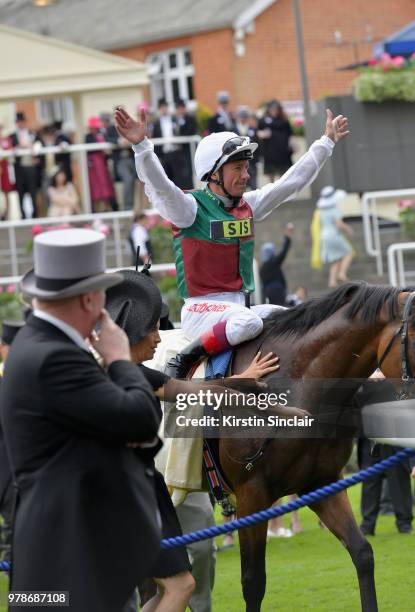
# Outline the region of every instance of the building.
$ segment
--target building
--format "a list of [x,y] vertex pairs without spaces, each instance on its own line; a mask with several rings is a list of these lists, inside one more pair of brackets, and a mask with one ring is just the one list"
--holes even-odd
[[[214,111],[216,91],[229,90],[233,106],[244,105],[256,108],[272,97],[295,103],[302,98],[292,0],[174,0],[170,3],[163,0],[88,0],[88,11],[83,0],[58,0],[43,9],[33,6],[34,0],[0,1],[0,23],[103,50],[146,63],[150,82],[146,96],[152,107],[163,95],[171,104],[179,97],[189,100],[196,99]],[[373,46],[403,27],[414,18],[414,0],[351,0],[338,4],[330,0],[300,0],[306,64],[311,99],[348,93],[355,74],[353,70],[339,70],[344,66],[355,64],[372,56]]]

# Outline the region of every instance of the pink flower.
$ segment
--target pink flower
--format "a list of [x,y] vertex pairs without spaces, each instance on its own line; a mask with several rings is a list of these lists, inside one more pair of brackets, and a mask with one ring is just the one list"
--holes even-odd
[[148,215],[147,222],[147,229],[150,229],[159,223],[160,219],[159,215],[153,214],[152,215]]
[[396,56],[396,57],[392,59],[392,63],[395,67],[399,68],[405,65],[406,61],[405,61],[404,57],[400,56]]
[[398,202],[398,207],[407,209],[410,208],[415,208],[415,200],[407,199],[403,199]]
[[384,52],[384,53],[381,54],[381,62],[384,64],[390,64],[392,60],[392,59],[389,53]]
[[300,127],[304,125],[304,120],[300,118],[296,118],[294,121],[294,126],[296,127]]
[[11,294],[15,293],[16,289],[16,285],[15,284],[11,284],[6,287],[6,293]]
[[378,64],[379,63],[377,59],[376,58],[372,58],[368,61],[368,65],[370,66],[374,66]]
[[32,236],[35,236],[43,232],[43,229],[41,225],[37,224],[32,227],[31,232]]
[[104,224],[102,224],[99,228],[99,232],[105,235],[105,236],[109,236],[110,232],[110,229],[108,225]]
[[389,71],[391,69],[391,65],[389,64],[384,64],[383,63],[382,68],[385,71]]
[[170,270],[169,270],[165,273],[169,276],[176,277],[176,270],[174,269]]

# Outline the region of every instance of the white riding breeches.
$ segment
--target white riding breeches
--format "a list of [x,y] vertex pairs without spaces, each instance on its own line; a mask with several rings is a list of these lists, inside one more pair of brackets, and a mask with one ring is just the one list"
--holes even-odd
[[207,299],[207,295],[200,298],[190,298],[186,300],[181,312],[182,328],[186,335],[193,339],[198,337],[217,323],[226,322],[225,334],[230,345],[235,345],[253,338],[260,334],[263,328],[263,319],[276,310],[284,310],[285,307],[268,304],[258,305],[247,308],[241,303],[244,299],[243,294],[214,294],[215,298],[222,296],[233,299],[235,301],[212,299]]

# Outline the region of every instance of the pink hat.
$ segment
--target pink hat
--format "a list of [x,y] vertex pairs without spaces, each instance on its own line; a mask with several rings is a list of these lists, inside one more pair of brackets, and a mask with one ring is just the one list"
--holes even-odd
[[102,127],[102,123],[99,117],[97,116],[92,116],[88,118],[88,124],[87,124],[89,129],[98,129]]
[[147,102],[143,101],[136,106],[136,110],[137,112],[141,112],[143,110],[144,112],[148,112],[149,108],[149,106]]

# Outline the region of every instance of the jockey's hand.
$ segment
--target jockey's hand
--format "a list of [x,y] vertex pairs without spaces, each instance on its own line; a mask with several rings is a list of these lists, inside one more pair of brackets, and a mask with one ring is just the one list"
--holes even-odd
[[279,369],[279,363],[278,365],[279,357],[271,352],[265,356],[261,358],[261,352],[258,352],[246,370],[240,374],[234,377],[259,380],[261,378]]
[[326,109],[327,119],[326,117],[325,135],[329,138],[335,143],[336,143],[350,134],[350,132],[348,129],[348,119],[342,115],[338,115],[337,117],[333,118],[333,114],[330,109]]
[[412,478],[415,479],[415,466],[414,466],[411,473]]
[[143,108],[140,111],[140,119],[136,121],[128,114],[126,110],[121,107],[117,107],[114,112],[115,125],[119,134],[128,141],[133,144],[138,144],[147,136],[147,125],[146,114]]

